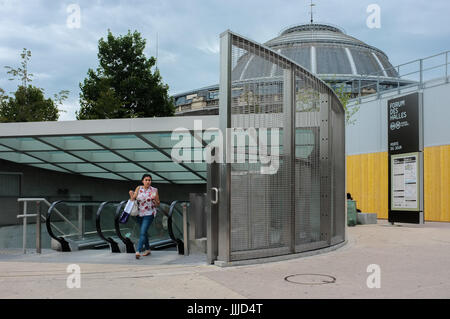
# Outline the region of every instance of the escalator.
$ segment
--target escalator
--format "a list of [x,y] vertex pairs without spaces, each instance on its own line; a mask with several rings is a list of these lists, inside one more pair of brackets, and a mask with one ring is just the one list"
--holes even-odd
[[108,242],[98,236],[95,223],[96,213],[102,202],[96,201],[88,201],[84,202],[76,201],[61,201],[53,202],[48,211],[46,221],[46,227],[49,235],[60,244],[62,251],[67,251],[87,249],[99,249],[108,247]]
[[[123,251],[129,253],[135,253],[135,248],[139,239],[140,228],[136,217],[130,216],[125,225],[118,222],[127,201],[117,202],[81,202],[59,201],[52,204],[48,211],[46,224],[49,235],[60,243],[62,251],[68,251],[84,249],[96,249],[109,247],[114,254]],[[183,233],[183,220],[182,205],[190,205],[186,202],[175,201],[170,204],[161,201],[157,214],[148,231],[150,247],[152,250],[165,249],[173,247],[177,247],[179,253],[184,254]]]

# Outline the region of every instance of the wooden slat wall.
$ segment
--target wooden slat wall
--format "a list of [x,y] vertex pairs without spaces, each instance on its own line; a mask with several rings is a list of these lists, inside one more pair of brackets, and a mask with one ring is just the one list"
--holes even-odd
[[425,216],[425,220],[434,221],[443,221],[450,222],[450,145],[444,146],[427,147],[424,151],[424,178],[425,182],[424,186]]
[[357,207],[363,212],[372,212],[377,213],[377,217],[383,219],[388,219],[388,157],[387,152],[381,152],[379,153],[373,153],[347,156],[347,192],[351,193],[353,198],[357,203]]
[[[353,199],[357,201],[357,207],[364,212],[376,212],[379,218],[384,219],[388,219],[388,156],[387,152],[381,152],[379,153],[373,153],[347,156],[347,191],[352,194]],[[425,221],[433,221],[450,222],[450,145],[424,148],[424,163]]]

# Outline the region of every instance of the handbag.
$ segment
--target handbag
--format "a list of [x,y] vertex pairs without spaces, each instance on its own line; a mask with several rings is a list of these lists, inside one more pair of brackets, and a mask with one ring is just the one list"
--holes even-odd
[[138,206],[137,201],[133,201],[129,200],[128,201],[119,219],[119,222],[123,224],[127,223],[128,220],[130,215],[133,216],[138,216],[139,214]]
[[137,216],[139,215],[138,204],[137,200],[135,201],[134,202],[134,203],[131,209],[130,215],[133,216]]

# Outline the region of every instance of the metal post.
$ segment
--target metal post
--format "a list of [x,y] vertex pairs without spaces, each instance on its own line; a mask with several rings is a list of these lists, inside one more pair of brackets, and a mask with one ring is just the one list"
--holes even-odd
[[446,82],[447,84],[449,80],[448,79],[448,51],[446,51],[445,56],[445,74]]
[[38,200],[36,203],[37,210],[36,215],[36,253],[40,254],[41,252],[41,220],[40,203]]
[[420,59],[420,88],[422,88],[423,82],[423,61],[424,60]]
[[287,195],[287,200],[289,203],[290,214],[289,218],[290,222],[290,249],[291,253],[295,253],[295,173],[295,120],[296,116],[295,111],[295,100],[294,96],[295,82],[295,75],[293,69],[284,69],[284,76],[283,108],[284,120],[283,127],[284,133],[284,147],[283,145],[284,153],[284,168],[286,171],[286,176],[289,176],[289,187],[290,191]]
[[325,242],[329,245],[331,244],[332,230],[332,209],[331,205],[332,195],[332,185],[331,168],[330,166],[331,162],[330,158],[331,152],[331,144],[329,140],[330,134],[330,107],[329,96],[325,94],[320,94],[320,121],[321,119],[320,128],[320,234],[320,240]]
[[361,77],[360,75],[359,82],[358,93],[359,101],[361,101]]
[[23,253],[26,254],[26,249],[27,231],[27,202],[24,202],[23,211],[23,216],[24,214],[23,221]]
[[377,82],[377,98],[380,98],[380,82],[379,77],[378,75]]
[[184,251],[184,255],[187,256],[189,255],[189,231],[188,222],[187,209],[187,205],[185,202],[182,206],[183,216],[183,233]]
[[84,236],[84,231],[85,233],[84,226],[83,210],[83,206],[81,204],[78,208],[78,222],[79,236],[81,240]]
[[219,166],[220,171],[219,186],[219,195],[220,199],[219,203],[218,230],[218,261],[228,263],[231,258],[231,166],[231,146],[230,148],[231,135],[230,131],[231,125],[231,84],[232,50],[232,34],[227,31],[221,35],[220,42],[220,76],[219,99],[219,128],[222,133],[224,138],[222,151],[222,155]]

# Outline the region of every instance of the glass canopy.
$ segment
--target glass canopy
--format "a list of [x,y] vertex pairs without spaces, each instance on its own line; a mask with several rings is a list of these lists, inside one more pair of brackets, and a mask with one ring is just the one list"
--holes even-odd
[[[194,157],[198,160],[198,153],[203,153],[204,142],[194,138],[193,123],[194,119],[185,116],[182,120],[175,118],[162,118],[107,120],[55,122],[16,123],[0,124],[0,159],[50,170],[101,178],[121,180],[140,180],[143,173],[151,173],[155,183],[193,184],[200,183],[206,183],[206,164],[201,155],[202,162],[194,162]],[[186,162],[178,163],[172,160],[172,149],[181,139],[179,134],[172,138],[172,133],[175,128],[186,128],[183,138],[183,145],[190,145],[186,150],[192,154],[192,163]],[[203,120],[210,130],[218,120],[217,115],[203,119],[196,116],[196,120]],[[148,128],[142,131],[142,126]],[[103,128],[103,132],[99,132]]]

